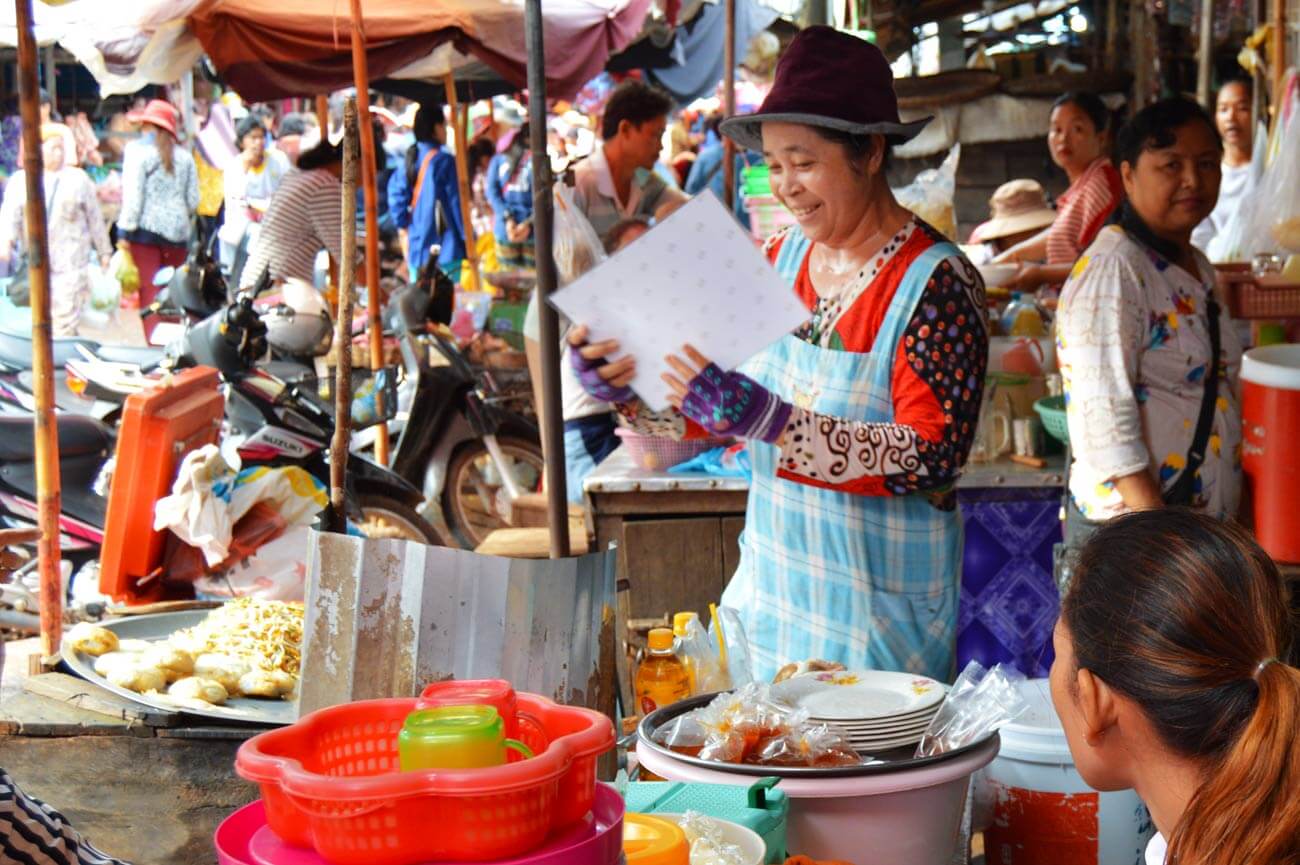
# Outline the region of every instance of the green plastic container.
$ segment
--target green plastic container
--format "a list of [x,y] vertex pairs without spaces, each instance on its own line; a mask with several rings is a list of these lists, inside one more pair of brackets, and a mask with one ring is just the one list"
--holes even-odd
[[716,784],[659,782],[632,782],[627,785],[625,800],[628,812],[650,814],[660,813],[679,814],[690,810],[747,827],[763,838],[767,848],[766,864],[779,865],[787,859],[786,830],[790,802],[783,790],[773,789],[780,779],[773,777],[761,779],[750,787]]
[[1044,428],[1049,434],[1064,444],[1068,444],[1069,439],[1066,408],[1064,396],[1048,396],[1037,400],[1034,404],[1034,408],[1040,417]]

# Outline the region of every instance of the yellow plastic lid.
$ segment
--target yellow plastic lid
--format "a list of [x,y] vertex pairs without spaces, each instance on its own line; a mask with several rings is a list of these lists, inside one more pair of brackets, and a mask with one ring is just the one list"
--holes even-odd
[[674,643],[674,636],[673,631],[667,628],[655,628],[650,631],[648,637],[648,645],[650,650],[655,651],[671,651]]
[[624,832],[623,847],[627,865],[689,865],[690,851],[684,831],[675,823],[666,819],[643,814],[627,813],[624,819]]
[[678,612],[673,619],[673,633],[678,637],[685,637],[687,634],[687,628],[690,621],[694,620],[698,620],[699,616],[694,612]]

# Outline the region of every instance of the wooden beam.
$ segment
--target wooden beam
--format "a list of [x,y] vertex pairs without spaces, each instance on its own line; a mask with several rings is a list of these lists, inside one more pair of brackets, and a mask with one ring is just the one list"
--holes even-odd
[[1213,34],[1214,0],[1201,0],[1199,41],[1197,56],[1198,67],[1197,82],[1197,100],[1212,113],[1214,107],[1211,94],[1211,74],[1213,63]]
[[[62,636],[63,590],[60,565],[59,518],[61,506],[57,432],[55,412],[49,265],[37,65],[38,51],[33,32],[32,0],[15,0],[19,63],[18,76],[26,193],[25,215],[32,326],[33,371],[36,406],[34,422],[38,523],[41,535],[38,545],[40,588],[40,622],[42,659],[47,662],[58,657]],[[72,159],[76,154],[65,154],[65,159]]]
[[1286,8],[1286,0],[1272,0],[1272,22],[1273,26],[1272,37],[1273,46],[1272,59],[1272,75],[1273,79],[1272,94],[1273,110],[1276,116],[1280,115],[1282,107],[1282,92],[1285,73],[1288,67],[1286,46],[1288,30]]
[[468,145],[465,122],[458,99],[453,75],[449,72],[444,78],[444,83],[454,142],[460,205],[466,249],[466,255],[471,264],[471,269],[469,290],[478,291],[480,286],[479,265],[471,213],[471,194],[469,178]]
[[[352,28],[352,55],[360,133],[361,171],[365,209],[366,239],[365,271],[367,290],[370,367],[375,372],[383,367],[383,343],[380,294],[378,204],[374,133],[369,107],[368,70],[361,0],[350,0]],[[389,464],[389,440],[387,424],[381,423],[376,426],[375,461],[384,467]],[[340,296],[354,282],[355,274],[342,271],[339,276]],[[378,388],[375,393],[377,415],[383,416],[382,394]],[[348,343],[340,351],[351,349]]]
[[[336,352],[335,397],[335,429],[330,451],[330,531],[346,533],[346,469],[349,452],[352,396],[351,379],[351,328],[354,281],[350,280],[341,284],[337,304],[335,345],[339,347]],[[342,223],[341,272],[356,273],[356,208],[357,164],[359,160],[359,135],[356,99],[349,99],[344,106],[344,122],[341,211],[340,216]]]
[[328,95],[324,94],[320,94],[315,97],[315,112],[319,128],[322,142],[327,140],[329,135],[329,114]]

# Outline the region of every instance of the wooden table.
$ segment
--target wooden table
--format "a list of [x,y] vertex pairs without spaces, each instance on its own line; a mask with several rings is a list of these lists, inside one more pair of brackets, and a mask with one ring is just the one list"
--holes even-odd
[[6,664],[6,693],[0,705],[0,764],[27,793],[61,812],[84,837],[106,854],[140,865],[211,865],[215,860],[212,836],[219,823],[235,810],[258,797],[258,790],[234,774],[234,760],[239,745],[263,728],[243,726],[194,725],[193,719],[139,705],[72,676],[54,673],[16,680],[14,669],[21,659],[11,655]]

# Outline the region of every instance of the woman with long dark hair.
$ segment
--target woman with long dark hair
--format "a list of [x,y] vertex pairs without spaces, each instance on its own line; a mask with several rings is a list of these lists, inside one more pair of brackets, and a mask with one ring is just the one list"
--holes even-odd
[[1134,788],[1149,808],[1159,834],[1147,850],[1148,865],[1298,865],[1300,857],[1300,671],[1289,665],[1296,628],[1280,572],[1265,552],[1238,527],[1183,509],[1163,509],[1127,515],[1111,521],[1083,546],[1056,630],[1051,690],[1077,769],[1088,784],[1101,791]]
[[443,147],[446,135],[445,119],[441,107],[422,105],[417,112],[413,128],[416,141],[407,151],[403,169],[393,171],[387,185],[389,213],[396,228],[407,230],[410,277],[415,278],[427,262],[432,244],[439,244],[438,263],[441,269],[454,279],[458,279],[466,253],[465,234],[461,209],[455,157]]
[[515,132],[506,150],[494,157],[488,168],[487,183],[487,194],[494,213],[494,233],[497,245],[497,257],[504,267],[533,266],[532,227],[531,223],[533,206],[532,189],[533,170],[531,150],[529,146],[530,126],[526,122]]

